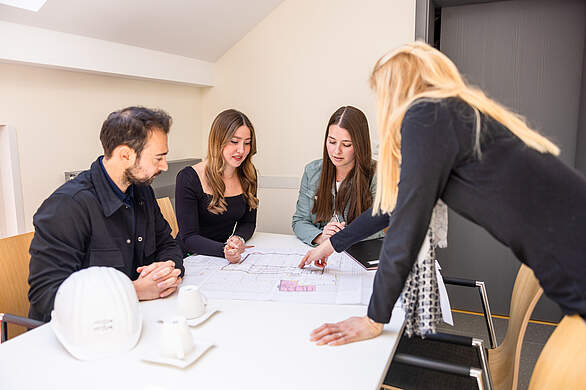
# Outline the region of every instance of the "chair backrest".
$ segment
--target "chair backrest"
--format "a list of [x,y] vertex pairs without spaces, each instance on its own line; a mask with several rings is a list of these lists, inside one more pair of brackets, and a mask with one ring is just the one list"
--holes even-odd
[[169,197],[162,198],[157,198],[157,202],[163,216],[169,224],[172,230],[171,235],[175,238],[178,232],[178,225],[175,213]]
[[[29,308],[29,302],[27,297],[28,287],[29,264],[30,258],[29,249],[34,233],[33,232],[0,239],[0,312],[27,317]],[[24,332],[25,328],[10,326],[8,329],[8,337],[11,338]]]
[[534,369],[528,390],[561,389],[586,389],[586,349],[583,344],[586,339],[586,321],[578,315],[564,317],[550,337],[540,355]]
[[505,390],[517,389],[519,367],[522,344],[525,332],[531,315],[537,303],[543,292],[533,272],[530,268],[523,264],[519,270],[517,275],[512,293],[508,325],[506,334],[502,344],[496,348],[488,351],[488,358],[492,381],[494,389],[501,390]]

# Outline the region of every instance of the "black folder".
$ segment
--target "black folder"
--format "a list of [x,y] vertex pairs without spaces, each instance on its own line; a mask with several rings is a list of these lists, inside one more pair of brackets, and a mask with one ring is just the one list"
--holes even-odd
[[379,259],[383,241],[383,238],[379,238],[375,239],[372,239],[359,242],[353,245],[348,249],[346,251],[347,254],[356,261],[363,267],[368,270],[376,270],[378,266],[378,261]]

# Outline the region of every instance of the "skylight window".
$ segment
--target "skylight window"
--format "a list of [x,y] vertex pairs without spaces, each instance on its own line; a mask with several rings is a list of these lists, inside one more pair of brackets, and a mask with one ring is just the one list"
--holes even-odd
[[42,6],[46,3],[47,0],[0,0],[0,4],[11,6],[28,10],[38,12]]

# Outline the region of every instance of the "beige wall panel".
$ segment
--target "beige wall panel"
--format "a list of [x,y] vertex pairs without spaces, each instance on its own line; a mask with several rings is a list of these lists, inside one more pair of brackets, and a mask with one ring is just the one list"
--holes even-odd
[[285,234],[294,234],[291,225],[291,218],[294,212],[298,195],[298,189],[287,189],[265,188],[260,188],[258,192],[259,206],[257,217],[257,227],[255,231]]
[[63,171],[87,169],[91,163],[102,151],[99,139],[99,132],[103,121],[110,112],[131,105],[139,105],[162,108],[171,114],[174,120],[169,142],[169,159],[201,156],[205,148],[201,143],[201,89],[194,87],[158,82],[136,80],[77,72],[40,68],[25,65],[0,63],[0,122],[17,130],[24,202],[25,230],[32,231],[32,217],[42,201],[64,181]]
[[[333,112],[342,105],[353,105],[362,109],[368,117],[372,134],[375,134],[375,102],[368,84],[369,73],[377,59],[387,51],[403,43],[414,39],[415,0],[378,0],[374,1],[338,0],[287,0],[280,5],[222,57],[218,61],[214,70],[216,87],[203,89],[203,133],[201,141],[206,142],[210,124],[217,113],[226,108],[235,108],[243,111],[249,116],[257,131],[258,153],[254,160],[261,176],[301,176],[303,167],[308,161],[321,157],[326,123]],[[272,210],[259,212],[259,227],[270,227],[280,232],[290,230],[290,208],[296,206],[294,204]],[[278,189],[266,193],[278,198],[282,196]],[[271,203],[267,198],[259,207],[270,207]],[[288,194],[289,190],[279,190]]]

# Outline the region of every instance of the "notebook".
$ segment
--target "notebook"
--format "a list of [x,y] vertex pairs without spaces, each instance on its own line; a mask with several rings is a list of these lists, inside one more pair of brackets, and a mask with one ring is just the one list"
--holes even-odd
[[381,250],[383,241],[383,238],[378,238],[376,239],[372,239],[359,242],[355,244],[345,251],[346,253],[363,267],[368,270],[373,270],[377,269]]

